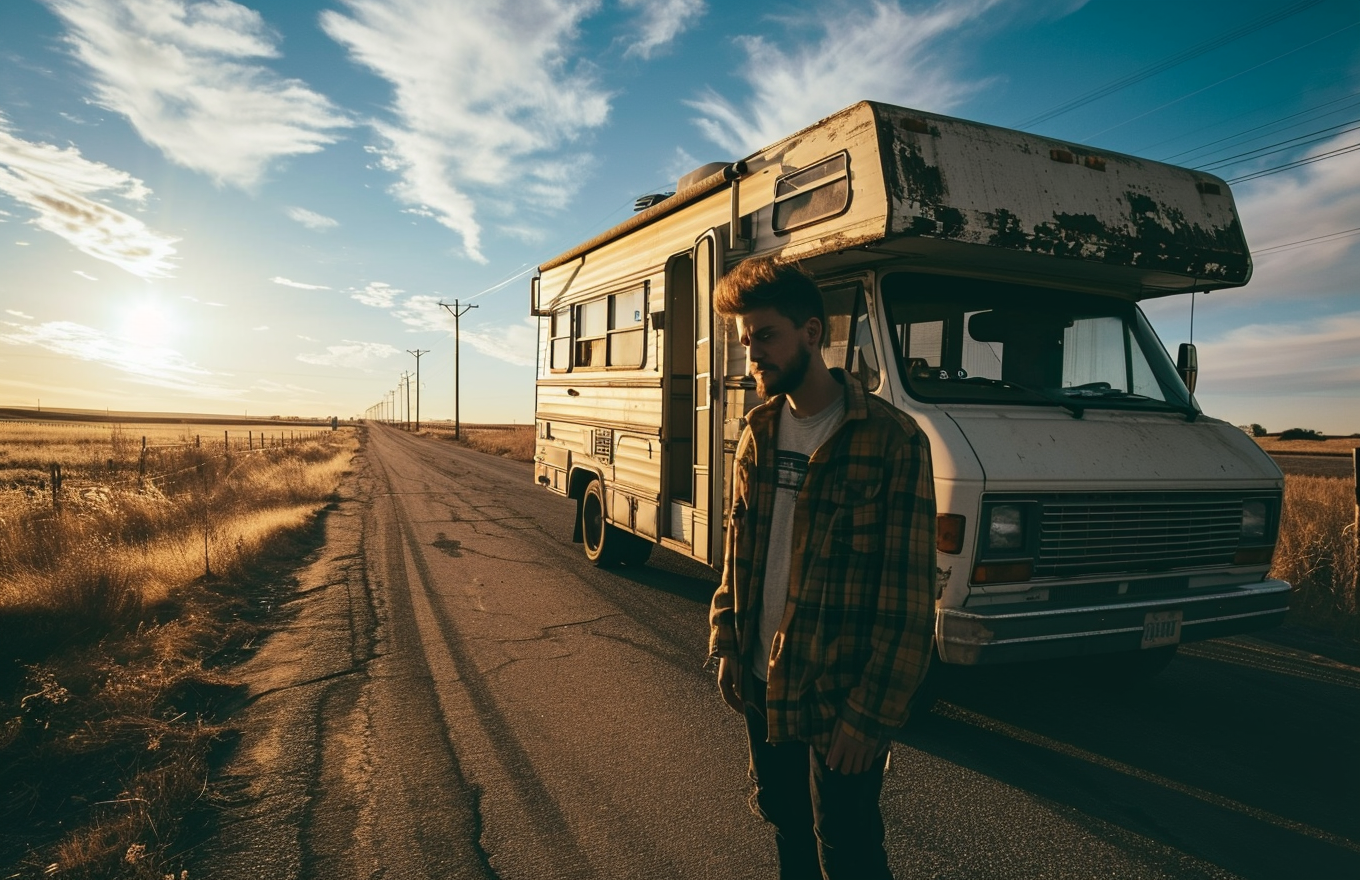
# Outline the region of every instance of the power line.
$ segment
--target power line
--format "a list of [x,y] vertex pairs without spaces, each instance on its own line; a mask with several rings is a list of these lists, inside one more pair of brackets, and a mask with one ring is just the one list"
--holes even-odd
[[1329,33],[1323,36],[1240,71],[1201,88],[1197,89],[1140,114],[1087,136],[1082,140],[1089,140],[1157,112],[1199,94],[1275,62],[1283,58],[1324,41],[1346,30],[1360,25],[1359,20]]
[[1350,229],[1338,231],[1291,242],[1268,246],[1252,250],[1253,256],[1259,256],[1263,254],[1290,250],[1338,240],[1360,234],[1360,227],[1355,227]]
[[1115,93],[1208,52],[1221,47],[1319,4],[1324,0],[1304,0],[1272,13],[1218,37],[1200,44],[1103,86],[1013,126],[1023,130]]
[[[1200,170],[1207,170],[1239,164],[1291,149],[1303,147],[1360,129],[1360,119],[1353,119],[1328,128],[1301,135],[1221,159],[1212,161],[1195,167]],[[1353,126],[1342,131],[1334,131],[1344,126]]]
[[1295,161],[1226,180],[1230,184],[1248,181],[1311,164],[1360,150],[1360,143],[1350,145],[1315,156]]
[[[1264,123],[1243,130],[1177,153],[1162,157],[1159,161],[1172,162],[1183,157],[1235,139],[1259,130],[1271,127],[1290,119],[1310,114],[1335,104],[1350,101],[1360,102],[1360,93],[1351,93],[1346,95]],[[1236,119],[1259,112],[1258,107],[1231,118]],[[1350,109],[1350,105],[1330,111],[1323,116],[1345,109]],[[1196,130],[1202,131],[1215,126],[1211,125]],[[1160,143],[1168,143],[1179,138],[1172,138]],[[1288,103],[1292,97],[1276,104]],[[1159,146],[1160,144],[1151,144],[1147,149]]]

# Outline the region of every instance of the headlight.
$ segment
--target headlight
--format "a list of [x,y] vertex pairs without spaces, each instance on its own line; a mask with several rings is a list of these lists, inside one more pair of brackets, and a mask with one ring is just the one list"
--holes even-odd
[[992,507],[989,511],[986,548],[989,552],[1006,551],[1019,551],[1024,549],[1024,509],[1017,505],[1004,504]]
[[1268,523],[1268,503],[1263,500],[1248,500],[1243,503],[1241,530],[1241,540],[1247,542],[1258,542],[1266,539]]

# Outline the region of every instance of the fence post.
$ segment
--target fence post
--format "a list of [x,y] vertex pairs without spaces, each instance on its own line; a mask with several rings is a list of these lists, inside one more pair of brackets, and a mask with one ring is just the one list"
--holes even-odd
[[144,480],[146,468],[147,447],[145,435],[143,436],[139,458],[138,473],[138,492],[141,493],[144,489]]
[[51,483],[53,506],[54,510],[60,510],[60,492],[62,481],[61,467],[59,463],[51,463],[50,468]]
[[195,448],[201,448],[201,435],[195,435]]

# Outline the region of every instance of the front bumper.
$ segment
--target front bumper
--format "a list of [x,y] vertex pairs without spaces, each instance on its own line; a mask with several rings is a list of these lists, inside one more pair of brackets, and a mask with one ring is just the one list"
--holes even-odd
[[1017,612],[986,612],[939,608],[936,624],[936,640],[941,658],[947,663],[973,665],[1139,650],[1148,613],[1181,611],[1181,643],[1233,635],[1279,624],[1288,608],[1290,584],[1275,579],[1265,581],[1199,595],[1137,601],[1128,603]]

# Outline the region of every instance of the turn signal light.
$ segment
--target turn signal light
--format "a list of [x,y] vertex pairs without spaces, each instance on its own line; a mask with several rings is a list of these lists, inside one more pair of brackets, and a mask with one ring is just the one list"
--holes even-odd
[[963,515],[951,514],[938,514],[936,522],[937,534],[937,551],[942,553],[957,554],[962,552],[966,519]]
[[976,584],[1011,583],[1028,581],[1032,578],[1033,570],[1033,560],[1028,560],[997,563],[980,563],[973,569],[972,582]]

